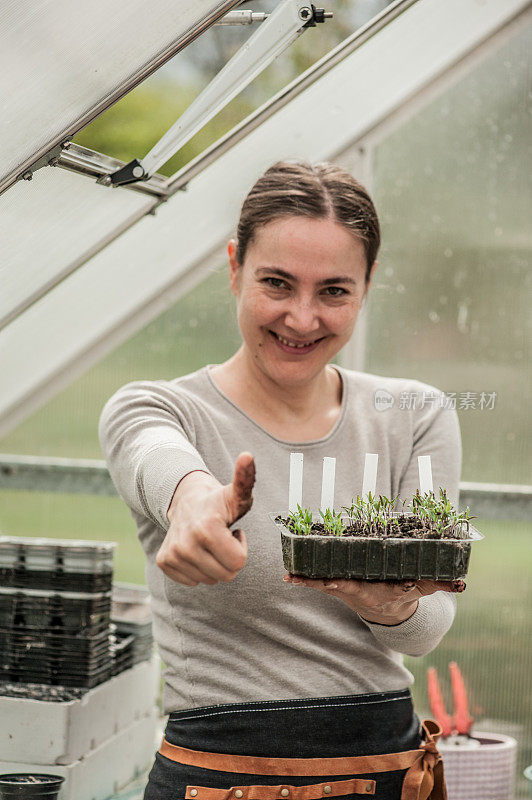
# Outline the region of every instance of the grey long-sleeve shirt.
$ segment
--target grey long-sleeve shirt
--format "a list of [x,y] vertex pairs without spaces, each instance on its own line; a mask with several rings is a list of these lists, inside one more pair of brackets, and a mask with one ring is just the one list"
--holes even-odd
[[[323,456],[336,457],[335,508],[347,505],[361,491],[365,452],[379,453],[377,493],[410,499],[418,487],[417,455],[431,455],[435,489],[445,487],[453,504],[457,502],[461,455],[460,435],[456,412],[444,406],[442,392],[417,381],[387,378],[338,368],[343,384],[342,409],[336,424],[326,437],[313,441],[292,443],[275,438],[232,402],[216,385],[207,367],[172,381],[136,382],[124,386],[107,403],[100,419],[100,439],[116,489],[131,510],[146,557],[146,578],[152,597],[155,636],[165,665],[164,712],[221,703],[331,696],[402,689],[414,682],[411,673],[403,666],[401,653],[418,656],[431,651],[451,626],[456,606],[454,597],[442,591],[420,599],[418,610],[406,621],[393,627],[367,623],[340,600],[311,588],[285,584],[279,533],[267,515],[287,512],[290,451],[304,452],[303,506],[319,509]],[[165,515],[178,482],[192,470],[204,469],[224,484],[231,482],[236,458],[244,450],[255,456],[257,475],[252,509],[238,522],[248,537],[248,562],[232,582],[191,588],[172,581],[156,565],[155,558],[170,523]],[[376,409],[375,392],[380,390],[386,401]]]

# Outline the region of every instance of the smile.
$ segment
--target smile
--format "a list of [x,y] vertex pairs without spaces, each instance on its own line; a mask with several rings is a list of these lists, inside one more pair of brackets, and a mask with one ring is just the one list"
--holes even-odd
[[320,338],[309,342],[301,343],[291,341],[270,330],[270,332],[282,350],[301,353],[305,353],[315,348],[325,337]]

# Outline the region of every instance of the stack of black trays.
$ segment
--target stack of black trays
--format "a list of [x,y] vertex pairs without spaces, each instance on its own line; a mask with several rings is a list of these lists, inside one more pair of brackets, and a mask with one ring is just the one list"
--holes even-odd
[[103,542],[0,537],[0,680],[12,683],[35,683],[54,686],[91,688],[108,679],[113,673],[112,630],[110,620],[114,543]]
[[[130,584],[122,584],[118,583],[113,586],[111,618],[116,630],[117,650],[114,656],[118,663],[120,658],[127,659],[128,667],[151,658],[153,649],[152,618],[148,591],[143,587]],[[120,671],[119,667],[116,671]]]

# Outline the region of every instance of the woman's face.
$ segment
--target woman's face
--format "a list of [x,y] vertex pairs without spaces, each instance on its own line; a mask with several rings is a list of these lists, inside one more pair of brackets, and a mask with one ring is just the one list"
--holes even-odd
[[254,238],[248,247],[243,266],[236,262],[236,242],[232,239],[228,246],[232,292],[236,295],[238,321],[245,347],[255,366],[273,381],[282,385],[303,384],[314,378],[350,339],[365,294],[370,285],[365,283],[366,261],[363,243],[334,220],[291,216],[275,220],[257,230]]

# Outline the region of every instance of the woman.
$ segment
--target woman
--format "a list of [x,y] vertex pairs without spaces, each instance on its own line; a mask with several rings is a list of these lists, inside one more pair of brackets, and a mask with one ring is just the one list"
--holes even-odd
[[[379,453],[378,493],[409,499],[417,488],[417,455],[431,454],[434,480],[456,502],[460,465],[460,440],[456,414],[439,402],[400,404],[401,393],[442,397],[438,390],[411,380],[384,378],[331,366],[330,361],[349,340],[375,270],[380,237],[376,211],[364,188],[337,166],[282,162],[271,167],[256,183],[243,204],[236,240],[228,244],[231,288],[236,297],[242,345],[229,360],[171,381],[137,382],[123,387],[105,406],[100,427],[102,445],[117,489],[132,511],[147,558],[147,580],[152,596],[155,635],[165,664],[164,711],[170,715],[163,744],[150,775],[144,800],[248,798],[354,796],[368,794],[379,800],[428,796],[431,779],[422,774],[438,757],[423,755],[419,726],[408,688],[414,678],[403,665],[401,654],[422,655],[433,649],[451,625],[456,605],[449,584],[427,581],[408,584],[307,580],[284,574],[278,533],[266,515],[287,511],[289,452],[304,452],[304,505],[318,509],[323,456],[337,457],[335,506],[348,505],[361,488],[365,452]],[[375,392],[387,391],[395,402],[384,412],[376,409]]]

